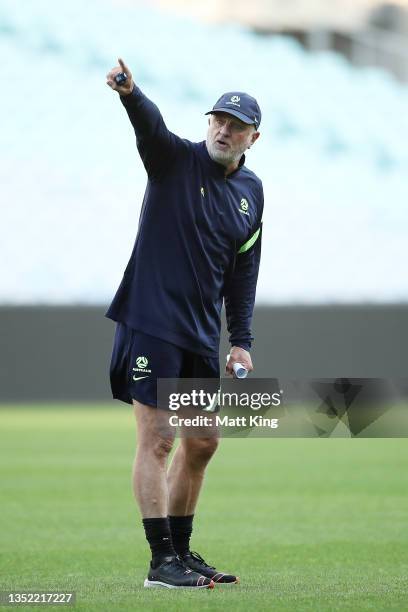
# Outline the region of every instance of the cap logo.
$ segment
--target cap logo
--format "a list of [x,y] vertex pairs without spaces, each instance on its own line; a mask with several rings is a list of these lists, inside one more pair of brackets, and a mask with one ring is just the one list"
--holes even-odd
[[239,103],[241,99],[240,96],[236,95],[233,95],[230,99],[230,101],[226,102],[226,105],[232,105],[240,107],[241,106]]

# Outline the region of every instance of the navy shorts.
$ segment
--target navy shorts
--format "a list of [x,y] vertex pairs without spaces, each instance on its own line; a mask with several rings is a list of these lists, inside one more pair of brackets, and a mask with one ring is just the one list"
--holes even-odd
[[110,379],[113,398],[131,404],[133,399],[150,406],[157,407],[157,378],[205,378],[220,379],[219,357],[205,357],[191,352],[158,338],[137,331],[119,322],[116,327],[110,370]]

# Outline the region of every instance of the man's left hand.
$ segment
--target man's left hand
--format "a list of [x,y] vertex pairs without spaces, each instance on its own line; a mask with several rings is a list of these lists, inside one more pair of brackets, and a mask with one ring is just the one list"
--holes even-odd
[[231,349],[229,359],[226,365],[226,373],[231,376],[235,376],[233,369],[234,363],[239,363],[243,365],[248,371],[248,372],[253,371],[253,367],[251,357],[249,352],[242,348],[233,346]]

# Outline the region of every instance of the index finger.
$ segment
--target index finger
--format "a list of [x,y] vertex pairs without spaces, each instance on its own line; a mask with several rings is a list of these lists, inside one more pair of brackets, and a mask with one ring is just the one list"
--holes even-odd
[[129,77],[130,73],[130,72],[128,68],[124,62],[121,58],[118,58],[118,62],[123,72],[125,72]]

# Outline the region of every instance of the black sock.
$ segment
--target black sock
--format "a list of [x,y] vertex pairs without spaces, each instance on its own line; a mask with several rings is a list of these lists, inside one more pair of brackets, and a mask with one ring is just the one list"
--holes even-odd
[[145,531],[147,541],[148,539],[152,554],[152,565],[156,566],[163,557],[175,556],[175,551],[173,547],[168,517],[162,518],[147,518],[143,519],[143,524]]
[[189,543],[192,532],[192,526],[194,515],[195,514],[187,516],[169,516],[169,522],[173,544],[176,553],[181,556],[185,554],[189,551]]

